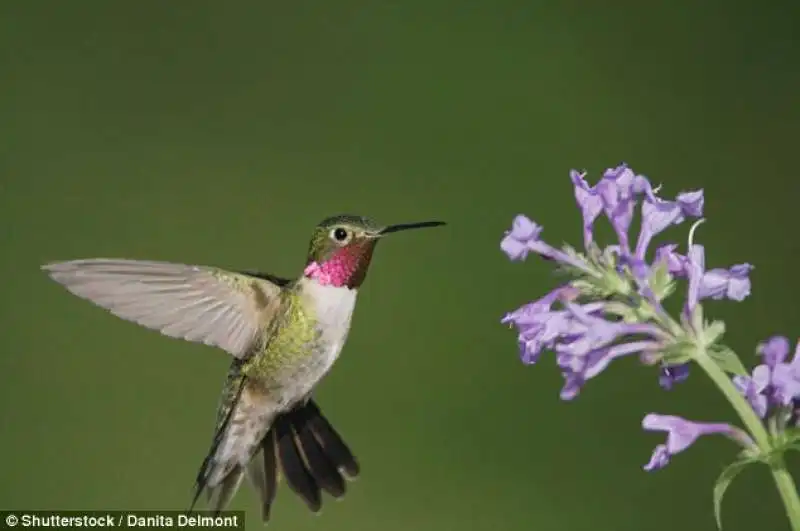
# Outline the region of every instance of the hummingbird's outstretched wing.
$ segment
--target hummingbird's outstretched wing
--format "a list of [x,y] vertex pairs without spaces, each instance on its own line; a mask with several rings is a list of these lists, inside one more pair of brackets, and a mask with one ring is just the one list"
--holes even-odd
[[257,276],[232,272],[210,267],[163,262],[97,258],[47,264],[42,267],[52,278],[74,294],[110,311],[114,315],[160,332],[165,335],[222,348],[238,359],[247,355],[257,334],[275,314],[280,302],[281,286],[285,281],[263,275]]

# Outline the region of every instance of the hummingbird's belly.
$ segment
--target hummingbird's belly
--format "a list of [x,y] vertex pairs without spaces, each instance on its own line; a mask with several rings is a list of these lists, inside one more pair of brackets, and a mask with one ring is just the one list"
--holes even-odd
[[267,356],[272,362],[272,370],[266,376],[279,409],[284,409],[307,397],[331,368],[341,352],[348,335],[357,292],[347,288],[320,285],[309,279],[301,288],[299,295],[289,316],[287,326],[281,327],[272,340]]
[[317,344],[313,345],[305,362],[291,368],[284,374],[283,393],[284,399],[282,406],[288,407],[309,395],[331,368],[341,352],[343,344],[347,334],[340,343],[329,343],[321,339]]

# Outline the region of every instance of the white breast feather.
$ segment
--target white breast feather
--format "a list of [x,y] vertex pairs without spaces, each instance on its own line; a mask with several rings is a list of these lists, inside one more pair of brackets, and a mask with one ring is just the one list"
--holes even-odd
[[316,319],[321,330],[321,340],[327,344],[327,357],[323,360],[324,372],[328,370],[340,353],[348,334],[357,294],[357,290],[344,287],[338,287],[322,285],[315,281],[311,280],[307,282],[305,293],[310,297],[313,304]]

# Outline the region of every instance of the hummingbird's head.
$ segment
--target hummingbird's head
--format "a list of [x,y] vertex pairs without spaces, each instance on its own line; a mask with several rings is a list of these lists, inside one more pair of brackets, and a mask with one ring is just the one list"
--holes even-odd
[[351,215],[338,215],[326,219],[319,223],[315,229],[310,243],[307,262],[304,275],[323,284],[340,287],[357,288],[363,283],[376,243],[385,235],[403,230],[439,226],[446,223],[437,221],[384,226],[379,225],[364,217]]

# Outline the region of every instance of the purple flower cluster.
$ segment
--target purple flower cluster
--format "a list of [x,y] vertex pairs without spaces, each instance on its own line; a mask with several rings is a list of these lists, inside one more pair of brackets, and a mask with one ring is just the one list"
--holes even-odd
[[[620,242],[610,247],[618,261],[615,265],[592,262],[589,256],[555,248],[541,239],[542,227],[523,215],[518,215],[501,243],[501,248],[511,260],[523,260],[531,252],[564,265],[596,284],[606,282],[611,293],[623,288],[638,291],[656,308],[660,308],[660,300],[648,283],[658,267],[664,267],[672,277],[689,279],[686,312],[691,313],[699,300],[706,298],[728,298],[740,301],[749,294],[750,284],[747,274],[753,266],[743,264],[727,269],[705,270],[703,246],[693,244],[687,257],[676,252],[677,244],[663,245],[656,250],[652,265],[647,263],[647,251],[654,237],[670,226],[681,223],[688,217],[702,216],[704,198],[702,190],[681,193],[673,200],[661,199],[646,177],[636,174],[625,165],[606,171],[601,180],[593,187],[586,182],[584,175],[573,170],[570,175],[574,188],[575,197],[583,217],[584,246],[588,252],[596,245],[593,240],[593,226],[600,214],[605,213]],[[541,299],[506,315],[501,321],[517,326],[522,361],[534,364],[545,349],[555,351],[566,380],[562,396],[566,399],[575,397],[582,383],[600,372],[615,358],[625,355],[660,351],[669,343],[668,333],[657,326],[647,323],[620,323],[618,315],[613,315],[614,304],[608,301],[591,301],[583,305],[576,302],[585,293],[569,284],[556,289]],[[686,377],[687,367],[664,366],[661,377],[662,385],[667,386]],[[641,203],[642,224],[634,250],[629,246],[629,230],[637,203]],[[633,343],[613,344],[617,339],[627,339],[640,335]],[[626,277],[621,264],[627,265],[630,272]],[[552,309],[557,302],[561,308]]]
[[782,336],[774,336],[758,345],[757,351],[764,362],[754,368],[751,376],[734,376],[735,385],[748,401],[759,416],[763,418],[767,416],[768,412],[791,407],[800,397],[800,343],[796,348],[791,361],[787,361],[790,348],[789,340]]
[[705,271],[705,248],[701,245],[691,245],[688,257],[676,253],[677,245],[673,244],[667,244],[658,248],[656,252],[656,263],[666,263],[670,274],[677,278],[685,278],[689,280],[689,291],[687,297],[686,311],[691,313],[699,300],[707,298],[718,300],[725,298],[736,301],[742,301],[750,294],[751,284],[749,278],[749,274],[753,267],[750,263],[736,264],[729,269],[717,268]]
[[[727,299],[740,301],[750,295],[749,264],[739,264],[727,269],[705,269],[705,248],[690,242],[687,255],[678,254],[676,244],[661,245],[648,258],[648,252],[655,237],[670,227],[703,215],[704,198],[702,190],[680,193],[673,199],[662,199],[646,177],[636,174],[624,164],[607,170],[596,185],[590,186],[582,173],[573,170],[570,174],[576,200],[582,216],[584,252],[576,252],[568,247],[556,248],[541,240],[542,227],[523,215],[518,215],[499,246],[511,260],[524,260],[530,252],[556,262],[573,274],[570,282],[504,316],[502,322],[516,327],[522,362],[535,364],[545,350],[554,352],[565,382],[560,395],[565,401],[575,398],[586,381],[601,373],[615,359],[636,354],[650,363],[661,363],[660,384],[666,388],[687,378],[690,356],[670,354],[680,350],[678,346],[705,342],[706,327],[696,310],[702,299]],[[740,430],[727,424],[698,423],[672,416],[648,414],[643,421],[644,429],[667,431],[667,444],[658,446],[646,468],[652,470],[664,466],[672,455],[685,449],[702,435],[714,433],[726,435],[745,445],[751,444],[748,436]],[[800,396],[800,378],[792,378],[790,387],[784,373],[784,354],[766,362],[752,377],[736,380],[752,403],[772,400],[782,403]],[[685,279],[688,284],[682,319],[678,322],[667,315],[661,304],[677,278]],[[609,220],[617,238],[616,244],[602,248],[594,241],[593,226],[602,213]],[[638,205],[641,216],[641,228],[633,244],[629,232]],[[800,358],[797,373],[800,377]]]
[[[789,418],[795,405],[800,401],[800,343],[796,346],[792,359],[788,361],[790,346],[789,340],[782,336],[774,336],[758,345],[757,352],[761,357],[763,362],[754,368],[751,375],[747,376],[738,375],[733,377],[733,383],[749,403],[759,417],[764,418],[771,414],[783,415],[785,419]],[[673,416],[666,415],[648,414],[643,421],[644,430],[667,431],[667,443],[656,447],[650,460],[644,468],[649,471],[661,468],[667,464],[672,456],[686,449],[702,435],[721,434],[734,440],[744,447],[752,447],[754,443],[746,433],[740,429],[724,423],[700,423]]]
[[[557,362],[565,376],[565,383],[560,396],[566,400],[576,397],[584,382],[600,373],[616,358],[626,355],[658,350],[662,345],[658,342],[666,336],[657,326],[649,323],[628,323],[610,321],[602,316],[609,303],[601,301],[580,305],[569,301],[579,296],[579,290],[567,285],[558,288],[536,301],[522,307],[506,316],[501,322],[515,324],[519,331],[519,340],[523,363],[535,364],[543,350],[553,350],[557,355]],[[614,344],[615,340],[641,335],[640,340]],[[552,307],[558,301],[564,309],[553,310]]]

